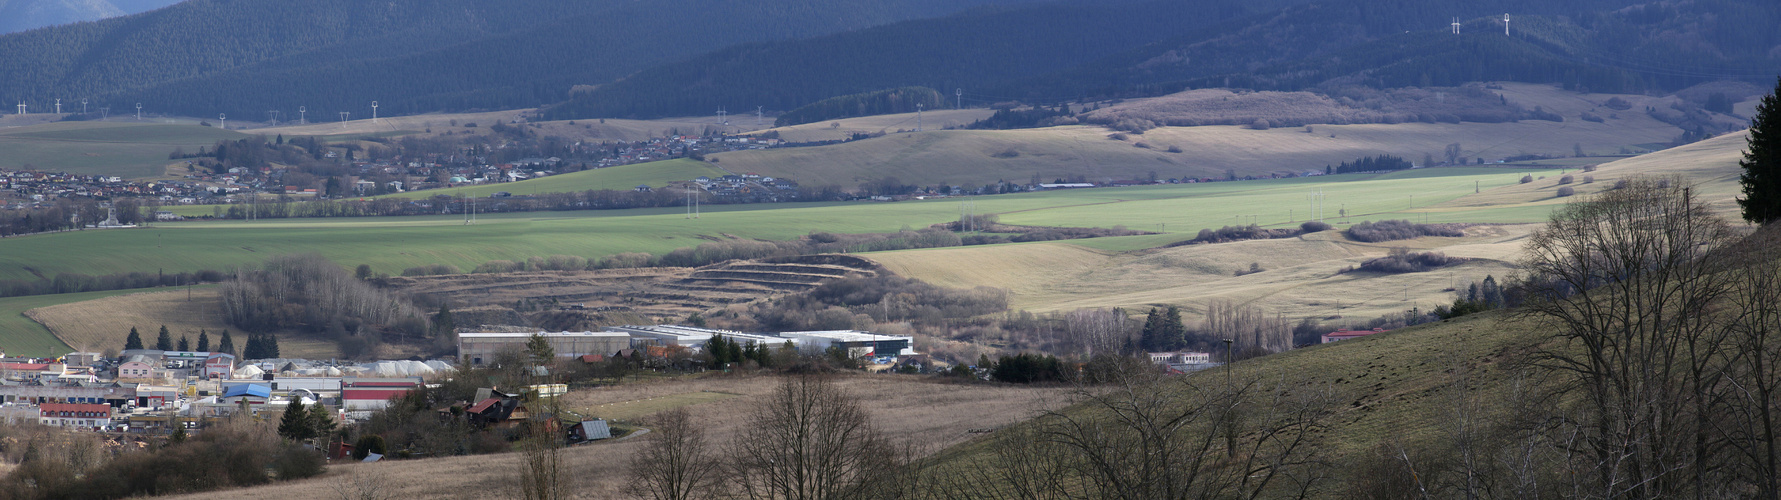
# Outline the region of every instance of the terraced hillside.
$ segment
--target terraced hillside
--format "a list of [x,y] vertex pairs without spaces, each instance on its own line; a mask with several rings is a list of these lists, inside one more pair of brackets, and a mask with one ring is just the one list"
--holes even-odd
[[873,261],[847,255],[815,255],[732,262],[697,268],[670,267],[560,272],[488,273],[391,278],[391,285],[410,292],[430,295],[462,306],[454,309],[458,324],[466,326],[511,324],[556,330],[588,329],[601,326],[683,320],[690,314],[724,306],[805,291],[840,278],[874,276],[883,271]]

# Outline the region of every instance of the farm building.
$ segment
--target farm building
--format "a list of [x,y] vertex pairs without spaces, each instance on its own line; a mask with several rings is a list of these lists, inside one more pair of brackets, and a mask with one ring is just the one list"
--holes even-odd
[[540,335],[548,341],[558,357],[578,357],[588,354],[608,354],[631,347],[631,335],[623,332],[604,331],[598,332],[585,331],[581,332],[467,332],[459,334],[458,351],[461,359],[475,365],[482,365],[493,362],[497,354],[509,350],[524,351],[526,344],[533,335]]

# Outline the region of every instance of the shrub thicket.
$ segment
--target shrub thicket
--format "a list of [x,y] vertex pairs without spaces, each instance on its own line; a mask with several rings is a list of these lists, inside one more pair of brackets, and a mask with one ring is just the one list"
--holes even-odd
[[1376,222],[1366,221],[1352,226],[1344,232],[1351,239],[1364,242],[1378,242],[1411,239],[1424,236],[1462,237],[1464,233],[1461,226],[1449,224],[1416,224],[1409,221],[1401,220],[1384,220]]
[[1438,268],[1463,262],[1465,258],[1450,257],[1440,252],[1409,252],[1406,248],[1399,247],[1391,249],[1387,256],[1367,260],[1357,270],[1364,271],[1387,273],[1400,273],[1423,272]]

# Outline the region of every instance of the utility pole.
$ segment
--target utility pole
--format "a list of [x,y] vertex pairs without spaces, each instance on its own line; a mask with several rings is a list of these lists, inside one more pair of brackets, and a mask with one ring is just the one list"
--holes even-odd
[[955,91],[955,96],[956,100],[955,109],[962,109],[962,88],[956,88]]
[[922,113],[923,105],[919,103],[916,105],[917,109],[917,123],[916,132],[922,131]]

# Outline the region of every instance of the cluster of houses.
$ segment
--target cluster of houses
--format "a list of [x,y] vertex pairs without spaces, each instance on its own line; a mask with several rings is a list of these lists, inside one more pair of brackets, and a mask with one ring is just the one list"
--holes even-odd
[[168,180],[146,181],[131,181],[115,176],[71,174],[62,172],[20,171],[0,169],[0,206],[10,209],[38,208],[49,205],[60,199],[112,199],[121,197],[155,199],[164,205],[208,203],[215,202],[221,190],[216,186],[194,181]]
[[176,425],[195,426],[243,411],[280,410],[295,400],[334,408],[339,419],[361,418],[386,406],[390,397],[422,386],[425,374],[451,369],[444,362],[389,361],[349,366],[321,366],[308,360],[263,360],[244,364],[227,352],[128,350],[113,359],[97,353],[73,353],[54,359],[3,358],[0,362],[0,422],[35,420],[45,425],[112,431],[167,429]]

